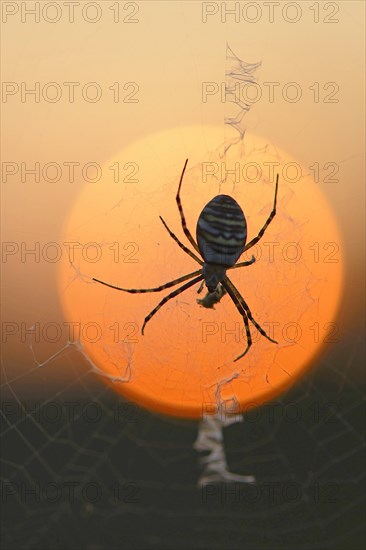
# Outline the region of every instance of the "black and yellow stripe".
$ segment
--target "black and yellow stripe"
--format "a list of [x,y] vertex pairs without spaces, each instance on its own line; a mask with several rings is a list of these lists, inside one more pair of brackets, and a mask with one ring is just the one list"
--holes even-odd
[[247,229],[246,222],[243,211],[237,202],[231,197],[227,195],[218,195],[211,200],[204,208],[199,217],[197,225],[197,241],[200,252],[205,262],[223,265],[228,267],[234,265],[244,250],[247,234]]

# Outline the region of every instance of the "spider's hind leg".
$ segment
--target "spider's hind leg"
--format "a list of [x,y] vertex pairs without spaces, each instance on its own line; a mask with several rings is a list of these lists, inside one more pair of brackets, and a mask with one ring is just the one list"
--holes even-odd
[[275,189],[274,201],[272,210],[265,223],[261,230],[259,231],[258,235],[254,238],[248,243],[246,245],[244,249],[244,251],[248,250],[249,249],[257,243],[262,237],[267,228],[275,216],[276,214],[277,197],[278,189],[278,184],[279,176],[277,173]]
[[159,216],[164,226],[168,232],[169,234],[178,245],[190,256],[201,265],[203,265],[203,261],[201,260],[183,244],[169,228],[165,221],[164,220],[161,216]]
[[187,226],[180,197],[180,192],[184,175],[188,161],[188,159],[186,159],[184,167],[181,175],[180,180],[176,197],[176,200],[178,207],[181,219],[182,227],[185,234],[187,238],[196,251],[199,253],[199,248],[197,244],[191,234]]

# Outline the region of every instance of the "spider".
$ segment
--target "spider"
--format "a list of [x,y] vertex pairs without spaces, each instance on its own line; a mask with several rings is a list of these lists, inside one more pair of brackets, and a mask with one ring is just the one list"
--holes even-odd
[[264,225],[256,237],[246,244],[247,232],[247,226],[244,214],[238,203],[231,196],[219,194],[206,204],[198,219],[196,232],[197,242],[193,238],[187,226],[180,197],[182,183],[188,160],[186,159],[179,183],[176,200],[180,215],[183,231],[191,245],[201,258],[184,245],[170,229],[162,217],[159,217],[172,239],[178,244],[180,248],[200,265],[200,269],[154,288],[136,289],[127,289],[112,285],[95,278],[93,280],[114,289],[130,293],[158,292],[174,286],[185,281],[190,280],[163,298],[159,303],[146,317],[141,330],[142,334],[147,323],[165,303],[188,289],[197,283],[201,281],[200,292],[204,283],[208,290],[207,296],[198,302],[207,307],[211,307],[220,300],[225,293],[229,295],[243,319],[247,338],[247,348],[234,360],[237,361],[248,352],[252,344],[251,334],[249,324],[249,319],[260,333],[273,343],[279,343],[269,337],[253,317],[249,307],[226,273],[228,270],[251,265],[256,261],[254,256],[248,261],[236,263],[241,255],[255,245],[262,237],[268,226],[276,214],[276,208],[278,185],[278,175],[277,173],[273,208]]

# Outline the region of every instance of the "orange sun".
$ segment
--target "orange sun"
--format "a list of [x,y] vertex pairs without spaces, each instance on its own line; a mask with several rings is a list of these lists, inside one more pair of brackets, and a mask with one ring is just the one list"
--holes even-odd
[[[338,338],[336,313],[341,293],[343,276],[340,237],[335,219],[317,184],[292,157],[259,138],[246,134],[245,142],[217,149],[222,137],[222,129],[192,127],[166,131],[139,141],[106,163],[99,181],[86,183],[71,212],[66,226],[63,241],[69,243],[70,261],[64,262],[60,274],[60,291],[67,321],[80,325],[80,341],[91,362],[101,370],[116,390],[132,401],[159,412],[182,417],[197,418],[208,412],[234,413],[270,400],[294,382],[314,361],[315,356]],[[251,325],[253,344],[248,353],[238,362],[233,361],[246,348],[246,335],[242,318],[227,294],[213,309],[206,309],[196,304],[198,284],[165,304],[146,326],[144,337],[140,333],[144,318],[171,289],[159,293],[129,294],[108,288],[92,281],[93,277],[124,288],[155,287],[198,269],[199,265],[181,250],[168,234],[159,219],[159,214],[186,246],[190,247],[183,233],[175,198],[180,174],[187,156],[189,161],[182,188],[181,196],[188,226],[194,237],[198,216],[206,203],[218,193],[230,194],[241,206],[247,219],[248,242],[258,233],[270,213],[273,203],[275,175],[279,173],[277,213],[258,245],[243,255],[239,261],[256,257],[254,265],[227,272],[248,304],[255,319],[279,344],[272,344]]]

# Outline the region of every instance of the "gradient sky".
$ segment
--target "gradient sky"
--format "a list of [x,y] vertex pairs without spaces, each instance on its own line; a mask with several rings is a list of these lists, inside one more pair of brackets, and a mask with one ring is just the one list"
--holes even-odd
[[[51,24],[42,17],[37,24],[30,17],[21,22],[21,11],[2,19],[2,79],[8,91],[13,86],[33,88],[38,81],[41,90],[49,82],[57,82],[63,92],[59,102],[53,103],[41,99],[37,104],[30,95],[22,102],[20,93],[2,97],[2,162],[15,163],[20,170],[2,182],[2,241],[32,248],[36,243],[61,242],[65,222],[77,196],[87,183],[77,174],[75,181],[68,181],[66,169],[59,182],[35,181],[29,175],[21,182],[21,165],[78,162],[81,166],[88,162],[104,163],[136,140],[164,130],[190,125],[221,125],[229,104],[221,102],[219,93],[202,102],[202,82],[224,83],[226,41],[239,57],[249,62],[263,62],[257,74],[260,83],[280,82],[279,91],[289,82],[296,82],[303,92],[297,104],[285,101],[279,92],[272,103],[266,95],[254,105],[247,119],[248,129],[289,153],[306,167],[335,163],[340,166],[336,183],[319,182],[319,186],[333,209],[343,238],[347,270],[346,291],[342,314],[350,329],[357,326],[361,305],[357,290],[362,284],[364,204],[364,4],[360,2],[336,2],[340,9],[334,17],[321,6],[318,24],[307,2],[302,2],[302,16],[298,22],[289,24],[279,12],[271,23],[265,10],[257,23],[249,23],[240,17],[238,22],[229,17],[223,22],[220,12],[202,21],[202,4],[198,2],[137,2],[136,23],[122,22],[134,8],[121,9],[121,22],[113,23],[112,2],[102,2],[102,17],[96,24],[85,22],[76,9],[74,23],[68,23],[68,13],[63,8],[60,21]],[[3,320],[30,325],[37,321],[63,320],[57,288],[57,264],[15,254],[2,265],[6,294],[2,295]],[[5,368],[21,373],[27,371],[34,363],[29,347],[17,336],[9,338],[4,357]],[[101,100],[95,104],[84,101],[79,91],[88,82],[97,82],[104,92]],[[121,98],[136,88],[136,84],[123,89],[126,83],[138,83],[137,103],[113,102],[110,86],[120,82]],[[65,82],[78,82],[74,103],[68,102]],[[324,102],[329,93],[336,89],[333,103]],[[319,101],[314,101],[314,91],[319,85]],[[339,20],[326,24],[324,17]],[[40,351],[45,359],[49,348]],[[15,2],[3,2],[3,7]]]

